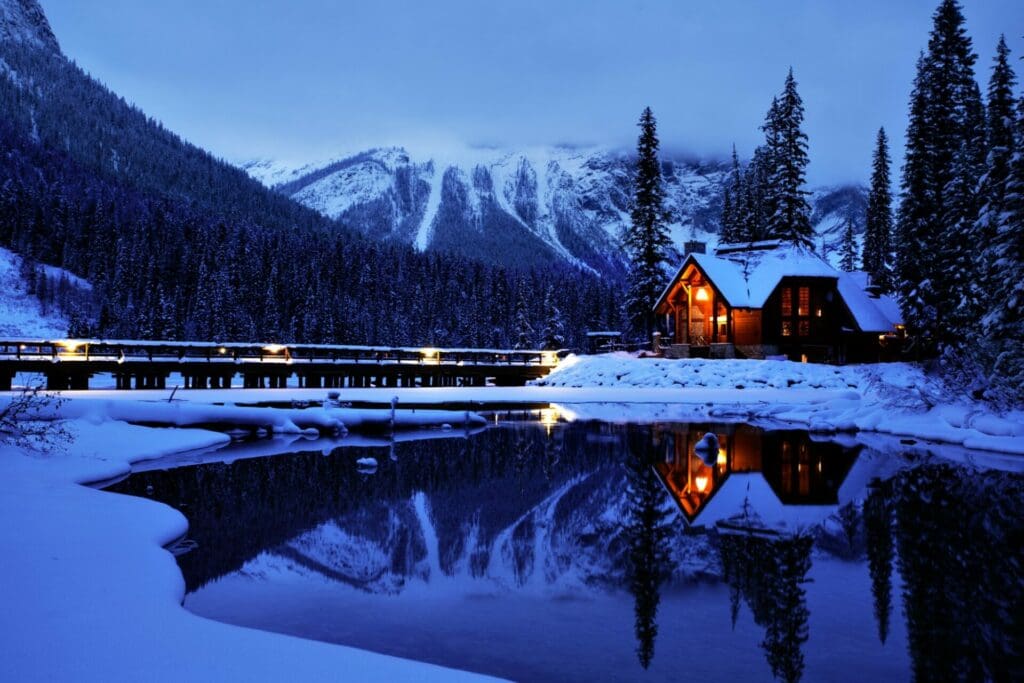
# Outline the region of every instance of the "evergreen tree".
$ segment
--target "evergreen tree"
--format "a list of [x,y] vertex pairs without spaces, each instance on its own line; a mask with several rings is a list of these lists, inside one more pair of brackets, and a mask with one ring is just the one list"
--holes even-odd
[[988,100],[986,110],[986,138],[987,146],[986,169],[978,190],[981,207],[979,214],[979,221],[982,227],[982,236],[986,245],[990,242],[997,229],[1003,207],[1003,198],[1011,160],[1015,147],[1014,135],[1015,101],[1013,93],[1016,77],[1009,63],[1009,51],[1003,35],[997,45],[997,52],[988,87]]
[[886,293],[892,289],[892,232],[893,228],[892,203],[888,141],[884,128],[879,128],[872,164],[871,186],[869,193],[865,225],[865,235],[862,256],[862,269],[870,275],[871,282]]
[[657,613],[660,602],[660,587],[668,574],[668,552],[666,546],[668,535],[667,514],[662,508],[664,491],[651,465],[653,456],[648,433],[632,429],[627,435],[628,451],[627,474],[629,507],[625,533],[629,548],[628,574],[630,590],[634,597],[635,633],[637,640],[636,656],[645,670],[653,659],[657,632]]
[[964,27],[963,15],[956,0],[943,0],[935,14],[927,52],[920,57],[911,103],[897,237],[899,294],[906,322],[926,351],[956,347],[973,330],[970,315],[976,308],[970,297],[970,281],[977,276],[974,264],[978,244],[974,232],[977,210],[975,191],[979,173],[978,160],[983,147],[978,138],[983,108],[972,68],[976,58]]
[[1018,104],[1015,145],[1004,190],[1004,209],[984,259],[996,276],[992,278],[990,293],[992,307],[982,321],[994,361],[992,372],[993,397],[1009,404],[1019,404],[1024,396],[1024,305],[1024,98]]
[[813,248],[814,233],[810,221],[810,207],[806,199],[808,192],[804,189],[806,169],[809,160],[807,152],[807,137],[801,128],[804,116],[803,104],[796,87],[796,81],[790,68],[781,97],[774,101],[765,125],[766,139],[772,166],[768,226],[769,235],[774,238]]
[[856,264],[858,259],[856,239],[854,229],[854,222],[847,218],[842,237],[840,267],[843,271],[850,272],[856,270]]
[[534,330],[531,324],[527,301],[522,286],[520,286],[517,291],[514,314],[513,331],[513,349],[530,349],[533,345],[533,340]]
[[880,484],[871,489],[864,503],[864,517],[867,554],[874,606],[874,613],[880,642],[885,643],[889,632],[892,604],[892,576],[894,556],[894,545],[891,512],[886,496],[885,485]]
[[745,228],[745,209],[743,179],[743,171],[741,167],[735,145],[733,145],[732,155],[731,184],[724,189],[723,202],[721,243],[736,243],[744,241],[747,232]]
[[543,306],[545,325],[541,336],[542,348],[546,350],[557,350],[563,348],[565,341],[563,316],[556,303],[553,285],[546,289]]
[[666,283],[666,277],[663,268],[671,242],[667,226],[667,216],[664,204],[665,195],[658,158],[659,145],[654,115],[649,107],[642,112],[639,124],[641,131],[638,141],[638,153],[631,213],[631,224],[626,233],[624,242],[630,261],[626,310],[634,330],[648,339],[655,328],[653,308]]

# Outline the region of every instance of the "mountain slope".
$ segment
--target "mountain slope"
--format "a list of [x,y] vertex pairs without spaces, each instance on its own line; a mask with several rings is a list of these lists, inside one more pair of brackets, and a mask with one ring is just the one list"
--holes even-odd
[[[626,264],[620,237],[628,225],[633,163],[628,153],[608,148],[452,149],[416,155],[397,147],[376,149],[328,162],[294,167],[266,160],[243,164],[249,174],[286,195],[373,238],[413,245],[421,251],[432,249],[455,252],[504,264],[535,264],[558,259],[605,275],[622,275]],[[674,243],[680,249],[687,240],[716,242],[724,187],[731,180],[727,163],[665,155],[662,164]],[[857,185],[815,189],[811,199],[824,250],[834,251],[846,220],[851,219],[861,230],[865,190]]]

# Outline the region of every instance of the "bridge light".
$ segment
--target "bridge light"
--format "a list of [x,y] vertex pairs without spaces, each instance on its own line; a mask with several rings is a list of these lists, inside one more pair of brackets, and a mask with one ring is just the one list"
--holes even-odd
[[77,349],[85,343],[85,342],[74,340],[59,340],[54,343],[60,347],[66,352],[70,353],[74,353]]
[[280,352],[288,348],[284,345],[280,344],[268,344],[261,347],[264,351],[275,354]]
[[427,347],[420,349],[420,352],[423,362],[428,363],[440,363],[440,351],[435,348]]
[[227,350],[225,347],[219,347],[218,349],[218,353],[222,355],[226,354]]
[[541,364],[545,366],[553,366],[557,365],[558,361],[558,355],[554,352],[544,352],[541,356]]

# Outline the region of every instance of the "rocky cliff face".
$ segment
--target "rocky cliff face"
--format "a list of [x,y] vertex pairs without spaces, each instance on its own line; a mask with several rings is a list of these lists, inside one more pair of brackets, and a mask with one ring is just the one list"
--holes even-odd
[[[620,239],[628,223],[633,164],[628,153],[606,148],[573,148],[557,147],[522,150],[471,149],[416,155],[402,148],[376,149],[326,163],[292,167],[269,161],[250,162],[244,166],[252,176],[326,215],[337,218],[373,237],[415,245],[419,250],[440,249],[508,265],[538,265],[561,260],[605,275],[622,275],[626,263]],[[727,163],[665,156],[663,166],[673,241],[680,249],[687,240],[717,242],[723,189],[730,177]],[[824,249],[829,250],[839,241],[842,226],[848,218],[861,226],[865,191],[856,185],[816,189],[811,198]]]
[[60,48],[42,9],[36,0],[0,0],[0,41],[14,41],[33,44],[39,47],[59,52]]

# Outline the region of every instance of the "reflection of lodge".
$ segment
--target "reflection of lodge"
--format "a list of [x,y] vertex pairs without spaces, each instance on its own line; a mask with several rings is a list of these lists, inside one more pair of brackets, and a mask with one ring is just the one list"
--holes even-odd
[[[744,511],[749,503],[750,511],[762,515],[785,506],[834,506],[838,504],[839,489],[856,458],[856,453],[835,443],[812,441],[805,432],[765,431],[744,425],[704,425],[691,427],[681,426],[664,433],[665,458],[654,466],[658,474],[689,522],[694,522],[717,497],[718,509],[705,522],[710,523]],[[719,441],[718,453],[698,452],[695,448],[708,431],[714,433]]]

